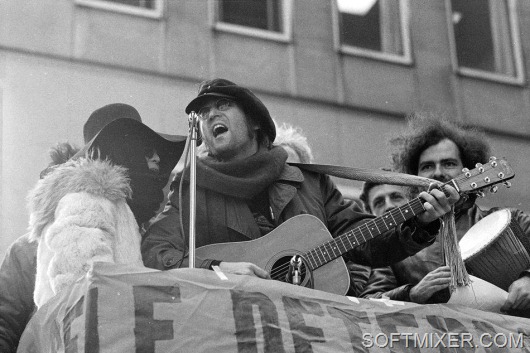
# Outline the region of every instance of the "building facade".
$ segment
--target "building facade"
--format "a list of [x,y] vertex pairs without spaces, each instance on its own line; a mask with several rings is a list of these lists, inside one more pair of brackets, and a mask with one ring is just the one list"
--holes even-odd
[[[530,212],[530,117],[530,90],[527,85],[530,43],[530,2],[519,0],[251,0],[242,1],[208,0],[3,0],[0,5],[0,258],[11,241],[25,232],[28,217],[25,205],[25,196],[49,161],[48,149],[57,142],[66,140],[82,146],[82,126],[92,111],[107,103],[122,102],[136,106],[146,124],[160,132],[187,134],[188,121],[183,108],[196,94],[199,82],[205,79],[223,77],[252,89],[265,103],[276,120],[301,127],[312,145],[316,163],[331,164],[376,169],[390,164],[388,140],[404,127],[406,114],[416,111],[434,111],[459,122],[484,128],[490,138],[495,156],[507,158],[517,174],[511,186],[481,200],[481,204],[514,206]],[[336,180],[345,191],[355,196],[361,183]]]

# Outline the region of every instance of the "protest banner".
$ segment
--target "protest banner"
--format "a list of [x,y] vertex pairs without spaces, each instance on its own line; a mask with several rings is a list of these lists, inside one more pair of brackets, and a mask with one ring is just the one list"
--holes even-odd
[[469,352],[530,352],[530,320],[472,309],[457,305],[442,304],[424,305],[391,301],[379,301],[350,298],[275,281],[235,275],[219,276],[216,272],[202,269],[182,269],[166,271],[127,267],[108,263],[96,263],[88,275],[71,288],[60,293],[37,311],[24,333],[19,346],[19,352],[36,353],[52,352],[79,353],[127,352],[152,353],[191,352]]

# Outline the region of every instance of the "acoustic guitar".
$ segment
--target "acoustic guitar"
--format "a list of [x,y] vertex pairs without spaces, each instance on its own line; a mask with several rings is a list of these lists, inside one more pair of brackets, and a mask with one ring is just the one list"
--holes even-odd
[[[409,219],[425,211],[422,200],[418,196],[402,206],[391,210],[343,234],[333,238],[325,226],[317,217],[310,215],[298,215],[287,220],[265,236],[250,241],[212,244],[195,249],[197,257],[236,262],[251,262],[268,271],[273,279],[291,283],[292,261],[296,256],[301,259],[299,285],[341,295],[345,295],[349,288],[350,276],[342,255],[356,247],[394,228]],[[471,171],[464,169],[462,174],[443,185],[451,185],[460,193],[481,193],[481,189],[503,182],[509,187],[508,180],[514,177],[514,173],[506,161],[492,157],[489,163],[483,165],[479,164]]]

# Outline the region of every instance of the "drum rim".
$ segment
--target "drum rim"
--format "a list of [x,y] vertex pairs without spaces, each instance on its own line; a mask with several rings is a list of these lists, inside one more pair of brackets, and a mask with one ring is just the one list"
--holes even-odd
[[[480,255],[487,249],[490,244],[498,238],[509,225],[511,221],[511,213],[509,209],[502,209],[491,213],[480,220],[468,230],[460,240],[459,244],[462,260],[465,261],[471,260],[475,257]],[[499,217],[497,216],[502,215],[500,219],[502,221],[505,216],[505,221],[499,226],[497,234],[489,239],[488,238],[488,242],[483,243],[480,248],[473,248],[477,245],[473,244],[472,245],[471,249],[464,249],[463,244],[464,246],[469,242],[463,241],[464,239],[468,240],[471,235],[470,230],[475,232],[480,228],[476,225],[479,225],[481,221],[486,220],[488,217],[493,218],[492,216]],[[476,238],[477,240],[482,238]]]

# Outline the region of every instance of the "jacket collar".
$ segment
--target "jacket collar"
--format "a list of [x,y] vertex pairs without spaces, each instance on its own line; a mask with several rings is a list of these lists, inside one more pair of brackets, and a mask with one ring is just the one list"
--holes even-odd
[[269,189],[269,197],[270,205],[275,216],[275,223],[287,204],[293,199],[296,194],[298,189],[304,180],[304,176],[299,168],[286,164],[278,179]]
[[303,174],[300,169],[291,165],[287,163],[286,164],[281,173],[278,179],[278,181],[283,181],[297,183],[301,183],[305,180]]

